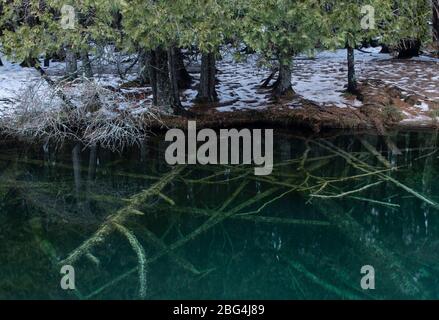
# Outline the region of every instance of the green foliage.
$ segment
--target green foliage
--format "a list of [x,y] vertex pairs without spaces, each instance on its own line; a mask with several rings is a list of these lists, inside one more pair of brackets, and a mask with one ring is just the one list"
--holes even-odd
[[390,45],[398,46],[401,39],[412,39],[419,40],[423,43],[431,42],[432,38],[430,31],[430,27],[427,22],[432,20],[432,9],[429,1],[421,0],[393,0],[392,2],[393,6],[392,17],[389,21],[384,36],[384,41]]
[[[70,1],[48,0],[44,1],[36,0],[11,0],[3,9],[3,13],[0,20],[0,26],[4,30],[1,40],[3,52],[19,61],[29,58],[37,58],[42,54],[57,53],[61,49],[67,46],[78,52],[82,50],[91,50],[91,44],[96,43],[113,41],[116,34],[111,26],[115,10],[115,2],[104,0],[80,0]],[[63,28],[61,10],[64,5],[69,5],[75,8],[76,20],[73,28]]]
[[334,49],[348,45],[349,47],[354,48],[375,37],[381,36],[384,32],[383,25],[388,19],[391,12],[391,4],[392,0],[351,0],[337,1],[334,0],[330,1],[325,1],[326,5],[325,16],[327,37],[325,38],[323,43],[326,48]]
[[122,5],[123,25],[127,36],[134,42],[143,48],[148,49],[152,49],[160,47],[165,48],[172,46],[187,47],[196,46],[202,51],[210,52],[222,44],[234,34],[236,20],[234,19],[235,7],[235,1],[229,0],[218,2],[214,0],[184,0],[176,1],[160,0],[154,1],[134,0],[129,2],[122,1]]
[[[354,47],[366,40],[380,36],[386,44],[395,44],[401,39],[412,38],[424,41],[431,38],[428,21],[431,17],[431,10],[428,1],[421,0],[255,0],[115,0],[11,0],[4,4],[0,22],[2,50],[9,55],[21,60],[31,57],[36,58],[42,54],[58,52],[62,48],[69,47],[76,51],[86,50],[90,51],[99,44],[115,43],[121,47],[135,51],[141,48],[145,49],[166,48],[171,46],[188,47],[196,47],[204,52],[210,52],[227,43],[239,44],[243,43],[268,58],[284,59],[300,53],[311,53],[316,49],[328,48],[333,49],[343,47],[347,44]],[[61,25],[61,7],[67,3],[75,8],[78,20],[74,29],[63,29]],[[362,24],[366,15],[365,6],[374,9],[375,28],[366,29]],[[118,14],[121,20],[117,21]]]
[[323,12],[321,6],[320,1],[316,0],[298,1],[300,0],[268,0],[264,1],[254,0],[246,0],[245,15],[242,21],[241,27],[242,39],[246,44],[260,53],[268,57],[274,56],[280,59],[304,52],[308,52],[314,50],[320,40],[323,36],[324,26]]

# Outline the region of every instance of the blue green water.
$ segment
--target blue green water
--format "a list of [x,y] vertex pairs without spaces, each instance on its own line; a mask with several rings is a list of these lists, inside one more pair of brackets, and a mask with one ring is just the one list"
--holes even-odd
[[[127,199],[165,179],[172,170],[164,161],[165,144],[162,137],[152,138],[140,147],[117,153],[71,145],[60,148],[27,145],[6,140],[0,143],[0,299],[139,299],[142,289],[146,299],[434,299],[439,298],[439,201],[437,136],[435,132],[394,133],[390,138],[395,146],[392,151],[382,136],[341,134],[326,138],[305,138],[278,132],[275,138],[275,166],[272,176],[254,177],[252,166],[185,166],[163,188],[136,207],[138,215],[130,215],[120,223],[128,235],[107,221],[129,204]],[[111,225],[109,233],[73,262],[76,290],[63,290],[60,285],[60,263],[103,225]],[[363,290],[361,268],[366,265],[374,266],[375,274],[375,290]],[[370,152],[372,146],[381,156]]]

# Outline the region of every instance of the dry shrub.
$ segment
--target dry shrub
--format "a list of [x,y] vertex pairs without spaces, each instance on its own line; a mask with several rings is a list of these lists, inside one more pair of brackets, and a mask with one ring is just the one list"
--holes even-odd
[[[30,85],[16,101],[15,110],[2,119],[0,125],[5,132],[13,136],[35,140],[48,140],[57,143],[61,143],[68,139],[77,141],[87,145],[98,145],[115,151],[140,143],[150,133],[149,128],[152,121],[160,121],[158,111],[152,108],[150,104],[145,102],[129,99],[122,93],[102,86],[92,80],[82,78],[70,82],[60,81],[56,87],[50,87],[43,81]],[[60,98],[60,91],[74,107],[71,107]]]

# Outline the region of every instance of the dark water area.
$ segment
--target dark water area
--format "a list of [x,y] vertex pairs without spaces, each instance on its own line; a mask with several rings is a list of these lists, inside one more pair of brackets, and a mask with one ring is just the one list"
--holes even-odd
[[[141,146],[119,154],[100,149],[70,145],[58,150],[7,142],[0,142],[0,299],[165,299],[439,299],[439,189],[438,178],[439,164],[436,132],[400,132],[387,138],[370,135],[339,135],[329,138],[306,138],[278,132],[275,137],[273,173],[269,176],[255,176],[253,166],[205,166],[197,165],[172,168],[164,161],[165,143],[163,137],[155,137]],[[60,268],[67,261],[75,268],[76,291],[62,290]],[[368,265],[375,269],[375,290],[363,290],[361,268]],[[103,227],[108,229],[86,245],[74,260],[63,260]],[[131,210],[133,200],[142,198],[135,205],[135,215]]]

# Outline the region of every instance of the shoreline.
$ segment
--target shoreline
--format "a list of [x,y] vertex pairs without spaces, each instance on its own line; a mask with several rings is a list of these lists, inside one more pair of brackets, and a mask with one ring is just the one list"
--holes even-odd
[[[343,131],[357,134],[367,130],[383,137],[389,131],[401,130],[405,131],[428,130],[437,130],[439,126],[437,115],[439,111],[439,103],[417,94],[409,93],[398,87],[387,84],[381,80],[369,79],[360,82],[357,96],[345,95],[346,99],[357,100],[361,102],[360,106],[355,107],[351,106],[343,107],[335,105],[321,105],[306,99],[296,94],[288,99],[270,101],[265,108],[218,111],[216,104],[204,105],[196,105],[185,110],[190,112],[191,116],[163,115],[156,115],[146,118],[125,117],[122,113],[118,114],[118,125],[122,130],[131,130],[135,135],[132,139],[127,132],[122,143],[118,146],[117,137],[109,142],[105,141],[105,147],[114,151],[138,143],[152,134],[160,134],[171,128],[186,129],[188,121],[196,121],[198,128],[224,129],[237,128],[266,128],[297,131],[312,135],[320,134],[327,131]],[[32,116],[25,115],[24,122],[18,118],[10,117],[15,124],[8,123],[0,118],[0,135],[11,137],[16,140],[25,140],[31,143],[47,140],[61,142],[71,139],[71,135],[87,145],[92,143],[82,136],[90,129],[90,120],[109,110],[107,106],[92,113],[84,113],[78,117],[73,109],[73,119],[68,112],[62,116],[47,114],[49,127],[40,126],[36,134],[26,133],[27,121],[34,121]],[[419,105],[426,105],[429,109],[423,110]],[[46,117],[44,112],[39,115],[42,120]],[[100,144],[99,140],[95,140],[92,144]],[[109,126],[102,130],[112,130]]]

